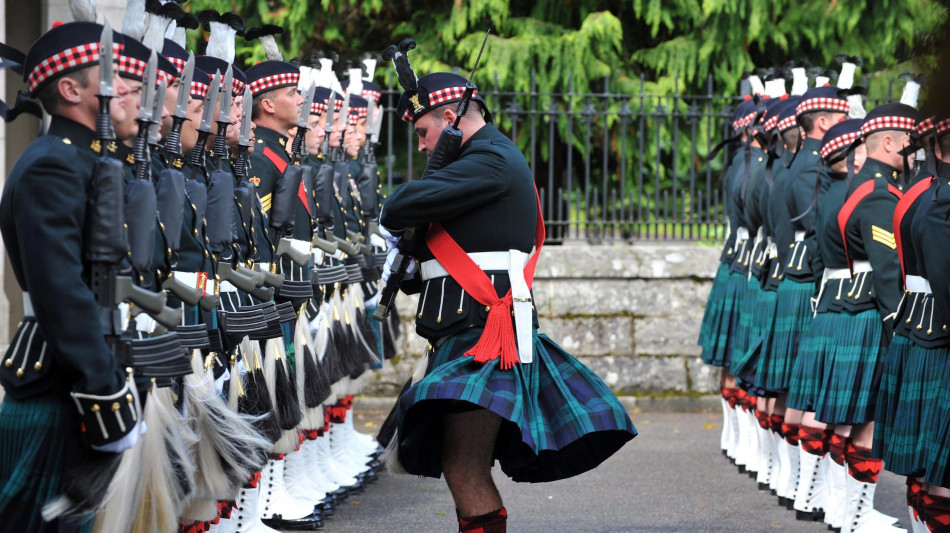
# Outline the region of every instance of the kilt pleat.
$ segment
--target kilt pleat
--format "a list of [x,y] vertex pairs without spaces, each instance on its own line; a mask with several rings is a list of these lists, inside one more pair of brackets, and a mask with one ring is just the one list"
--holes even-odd
[[706,305],[698,339],[698,343],[702,348],[702,352],[704,356],[713,349],[713,344],[715,341],[715,336],[711,333],[718,325],[724,306],[723,295],[725,291],[729,274],[729,265],[721,262],[713,280],[709,296]]
[[430,357],[430,368],[426,375],[400,396],[396,407],[399,426],[399,461],[410,474],[437,478],[441,475],[442,415],[456,410],[459,401],[490,410],[504,419],[495,448],[495,456],[504,472],[515,481],[542,482],[567,478],[591,470],[609,457],[637,434],[627,412],[616,397],[599,377],[543,334],[534,336],[535,358],[531,364],[516,364],[512,370],[502,370],[497,359],[484,364],[476,363],[472,357],[464,355],[477,341],[482,329],[472,328],[447,339]]
[[704,363],[714,366],[725,366],[730,362],[733,349],[733,343],[735,332],[747,286],[747,277],[737,273],[729,273],[722,296],[722,310],[717,322],[709,331],[711,337],[708,341],[711,348],[708,352],[704,350],[702,356]]
[[[52,532],[59,531],[62,525],[52,522],[44,522],[41,517],[41,509],[46,503],[60,495],[62,475],[71,464],[81,445],[78,441],[80,426],[75,407],[63,398],[47,396],[18,401],[7,395],[0,406],[0,439],[4,443],[0,447],[0,511],[4,524],[3,529],[11,531]],[[70,526],[78,530],[91,530],[91,519],[87,524]]]
[[883,329],[880,314],[875,308],[854,314],[840,313],[841,326],[835,329],[816,407],[816,420],[831,424],[858,424],[872,421],[875,414],[877,395],[881,378]]
[[734,334],[732,354],[729,363],[730,374],[737,375],[734,370],[738,367],[744,367],[749,357],[748,351],[751,341],[756,306],[761,290],[757,279],[751,278],[746,281],[744,293],[739,309],[739,313]]
[[759,290],[752,313],[752,323],[749,334],[750,341],[747,348],[741,356],[737,352],[731,362],[730,371],[732,375],[738,376],[746,389],[752,391],[755,395],[762,396],[761,391],[757,384],[759,377],[759,370],[762,360],[768,357],[768,349],[777,302],[777,294],[773,291]]
[[786,402],[787,406],[794,409],[811,412],[815,410],[817,400],[822,384],[822,380],[832,344],[836,326],[840,325],[841,314],[826,312],[816,314],[812,320],[807,331],[801,337],[798,356],[794,358],[794,365],[789,377],[788,396]]
[[802,338],[809,329],[813,320],[810,301],[814,287],[809,283],[799,283],[788,280],[783,280],[776,291],[777,297],[771,343],[767,350],[768,356],[760,369],[761,377],[759,383],[762,388],[773,393],[783,393],[789,390],[792,372],[795,365],[795,361],[801,351]]
[[885,460],[885,468],[899,475],[911,475],[926,469],[925,457],[935,450],[931,441],[933,429],[938,427],[941,416],[937,410],[941,380],[942,366],[946,363],[948,352],[946,348],[925,348],[914,343],[902,335],[895,335],[888,350],[883,367],[875,419],[874,454]]
[[932,362],[936,365],[929,370],[936,379],[937,399],[932,409],[925,410],[922,416],[922,423],[924,430],[920,440],[920,447],[926,472],[924,478],[928,482],[938,486],[945,487],[950,486],[950,439],[950,374],[950,365],[947,360],[950,355],[950,347],[941,347],[935,353]]

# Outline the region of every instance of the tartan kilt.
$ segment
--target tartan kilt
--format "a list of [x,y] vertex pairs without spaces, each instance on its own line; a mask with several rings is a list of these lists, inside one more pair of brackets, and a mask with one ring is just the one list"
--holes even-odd
[[9,396],[5,397],[0,408],[0,477],[0,515],[3,521],[3,530],[29,532],[92,531],[92,519],[82,524],[65,524],[43,521],[41,515],[43,506],[60,495],[63,472],[80,461],[83,445],[80,441],[80,420],[75,407],[68,398],[47,395],[23,400],[16,400]]
[[873,421],[881,375],[884,353],[886,349],[883,326],[879,312],[874,308],[854,314],[845,312],[840,314],[841,325],[835,329],[815,411],[817,420],[830,424],[858,424]]
[[[777,294],[773,291],[765,291],[757,288],[758,292],[754,308],[750,313],[752,322],[749,334],[750,341],[746,350],[741,354],[735,353],[730,365],[730,374],[737,376],[743,384],[743,388],[751,391],[757,396],[761,396],[763,391],[756,386],[759,377],[758,373],[762,360],[768,357],[767,349],[769,344],[777,300]],[[757,281],[753,278],[754,282],[758,285]]]
[[711,348],[708,352],[704,349],[702,356],[703,362],[710,365],[722,367],[728,365],[731,359],[733,348],[733,341],[742,303],[746,292],[747,284],[747,276],[736,273],[729,273],[721,298],[722,302],[722,310],[715,324],[708,333],[711,337],[708,341]]
[[809,329],[813,320],[810,301],[814,287],[812,283],[799,283],[789,280],[783,280],[776,291],[777,297],[771,343],[767,350],[768,356],[761,368],[760,386],[773,393],[783,393],[789,390],[792,373],[796,359],[801,352],[802,338]]
[[713,280],[709,296],[706,303],[703,319],[701,323],[698,340],[698,344],[702,347],[703,356],[713,349],[712,343],[714,342],[715,338],[711,333],[718,323],[723,310],[723,295],[725,291],[729,273],[729,265],[725,263],[720,263],[715,276]]
[[747,352],[750,345],[754,319],[759,293],[762,292],[757,279],[753,277],[746,281],[743,297],[740,304],[737,323],[734,334],[732,353],[729,363],[730,374],[737,375],[733,370],[736,366],[734,362],[738,360],[739,366],[743,366],[747,361]]
[[940,414],[937,410],[942,369],[948,357],[948,348],[927,349],[914,343],[902,335],[895,335],[888,350],[883,367],[874,427],[874,455],[883,459],[888,470],[902,476],[912,475],[926,468],[923,460],[933,447],[927,436],[939,425]]
[[790,408],[810,412],[815,411],[818,396],[823,385],[822,379],[832,346],[836,327],[840,327],[842,314],[827,312],[819,312],[812,320],[808,329],[801,338],[798,356],[794,360],[794,366],[790,375],[786,404]]
[[430,356],[427,374],[401,395],[396,406],[399,445],[398,456],[400,463],[410,474],[436,478],[441,477],[442,415],[459,411],[459,402],[487,409],[499,415],[503,420],[493,454],[503,471],[516,482],[546,482],[568,478],[593,469],[636,436],[637,432],[624,407],[600,378],[543,334],[534,334],[534,361],[529,364],[517,364],[510,370],[501,370],[499,358],[480,365],[464,353],[478,342],[482,328],[470,328],[445,340]]
[[950,470],[948,466],[950,460],[950,413],[950,368],[946,360],[950,355],[950,348],[942,347],[935,350],[939,356],[938,365],[930,369],[932,376],[936,376],[937,399],[933,408],[924,412],[921,422],[925,429],[921,437],[921,448],[923,452],[922,466],[926,469],[924,479],[928,482],[943,487],[950,487]]

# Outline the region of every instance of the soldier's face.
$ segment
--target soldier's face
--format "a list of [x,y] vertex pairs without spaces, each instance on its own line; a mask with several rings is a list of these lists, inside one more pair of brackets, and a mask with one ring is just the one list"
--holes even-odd
[[120,97],[124,102],[124,106],[125,112],[122,120],[118,120],[114,115],[113,120],[116,136],[120,141],[124,141],[134,138],[138,132],[138,125],[136,119],[138,115],[140,106],[143,84],[141,81],[129,79],[125,81],[129,89],[125,94]]
[[349,125],[346,130],[346,133],[344,139],[344,147],[347,155],[352,158],[356,158],[357,157],[362,144],[362,137],[357,130],[355,125]]
[[335,148],[340,148],[342,136],[345,126],[338,121],[336,121],[333,126],[330,136],[329,143],[330,147]]
[[304,99],[297,91],[294,86],[275,90],[275,94],[273,99],[275,116],[284,127],[285,131],[297,125],[300,117],[300,107]]
[[309,154],[314,155],[318,153],[325,137],[325,132],[323,128],[320,124],[323,115],[319,116],[315,115],[310,115],[308,122],[309,129],[306,134],[305,141]]
[[190,98],[188,104],[186,116],[189,120],[186,120],[183,124],[181,134],[182,149],[184,154],[190,153],[194,148],[197,142],[197,138],[198,134],[197,129],[200,124],[201,117],[204,107],[204,99]]
[[360,147],[364,146],[366,141],[367,122],[367,118],[360,118],[357,122],[356,127],[356,131],[361,141]]
[[[166,88],[165,106],[169,111],[170,113],[173,112],[176,106],[181,83],[180,79],[176,79]],[[172,118],[170,115],[166,117],[163,117],[160,128],[160,132],[163,138],[167,136],[171,129],[172,125]]]
[[[134,114],[135,110],[133,106],[128,106],[125,97],[130,92],[130,88],[125,79],[119,76],[116,63],[113,68],[113,90],[116,97],[110,101],[110,114],[114,124],[125,120],[128,114]],[[98,108],[98,100],[95,96],[98,92],[98,83],[89,83],[87,87],[91,88],[92,100],[96,102],[96,108]],[[99,76],[99,69],[97,65],[94,71],[90,73],[90,80],[98,80]]]
[[243,101],[243,95],[240,95],[233,98],[231,108],[231,113],[230,117],[231,123],[227,130],[227,145],[232,148],[236,146],[239,139],[240,131],[240,126],[243,114],[243,109],[242,105]]
[[430,112],[425,114],[415,122],[414,127],[416,133],[419,141],[418,151],[430,156],[436,145],[442,131],[448,124],[438,112]]

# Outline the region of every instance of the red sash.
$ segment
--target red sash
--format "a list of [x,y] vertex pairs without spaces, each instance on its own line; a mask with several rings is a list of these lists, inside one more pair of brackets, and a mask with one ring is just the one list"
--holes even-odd
[[[447,232],[439,222],[430,224],[426,241],[433,254],[455,281],[479,303],[490,308],[486,324],[478,343],[465,353],[474,357],[476,362],[483,363],[500,358],[500,367],[506,370],[512,368],[519,360],[514,330],[512,323],[512,293],[510,288],[505,296],[499,297],[490,279]],[[535,251],[524,268],[525,280],[529,289],[532,287],[536,266],[545,237],[545,228],[537,188],[535,187],[538,204],[538,213],[535,236]]]
[[[265,146],[262,154],[273,164],[282,175],[284,173],[289,163],[286,161],[277,153],[270,148]],[[311,216],[309,204],[307,201],[307,193],[303,182],[301,182],[298,191],[298,197],[307,211]]]
[[903,219],[909,209],[916,201],[921,196],[923,192],[929,188],[934,178],[928,178],[920,181],[905,193],[901,196],[894,213],[893,225],[896,247],[901,269],[901,279],[902,285],[906,285],[906,274],[902,249],[902,237],[900,227]]
[[[870,180],[859,185],[851,195],[847,199],[838,214],[837,220],[849,268],[853,278],[853,262],[850,257],[845,231],[848,220],[862,200],[874,190],[875,180]],[[901,198],[902,194],[897,188],[888,183],[888,190],[897,197]]]

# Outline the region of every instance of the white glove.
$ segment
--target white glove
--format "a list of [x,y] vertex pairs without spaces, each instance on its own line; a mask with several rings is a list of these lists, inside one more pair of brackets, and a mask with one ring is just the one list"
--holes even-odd
[[383,237],[388,251],[394,250],[399,240],[399,237],[394,236],[388,229],[382,226],[379,226],[379,230]]
[[91,447],[95,450],[103,452],[120,453],[126,450],[133,448],[136,444],[140,436],[145,434],[147,430],[147,426],[143,420],[142,422],[137,422],[135,427],[127,434],[119,440],[102,445],[92,445]]
[[[388,249],[386,263],[383,268],[382,276],[383,282],[388,282],[392,272],[392,268],[396,255],[401,252],[393,245]],[[407,279],[411,278],[416,268],[416,263],[414,260],[410,260],[404,278]]]

